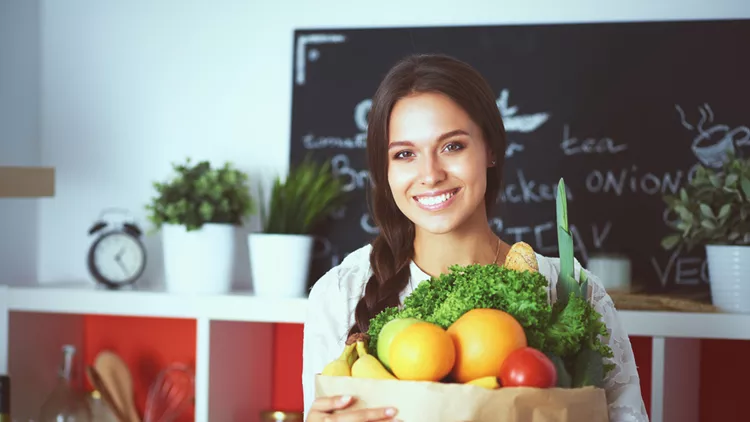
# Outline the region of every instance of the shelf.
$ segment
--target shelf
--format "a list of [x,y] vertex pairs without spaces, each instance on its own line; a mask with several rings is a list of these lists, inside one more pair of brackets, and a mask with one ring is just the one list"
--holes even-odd
[[51,197],[55,195],[55,172],[54,168],[46,167],[24,167],[0,166],[0,198],[28,198]]
[[[161,291],[127,290],[114,291],[101,289],[88,284],[72,285],[8,287],[8,311],[55,313],[117,315],[123,316],[207,319],[221,321],[267,322],[280,323],[303,323],[308,299],[273,299],[258,297],[248,293],[234,293],[218,295],[181,295]],[[634,336],[750,340],[750,314],[631,311],[619,311],[622,321],[627,332]]]
[[304,322],[306,299],[271,299],[261,298],[245,293],[237,293],[218,295],[185,295],[169,293],[161,291],[125,290],[114,291],[97,288],[89,285],[58,285],[48,286],[8,287],[8,310],[12,312],[28,312],[111,315],[143,317],[186,318],[196,319],[201,318],[220,321],[299,323]]
[[669,312],[633,311],[619,311],[622,320],[626,331],[631,335],[638,336],[707,339],[719,339],[750,340],[750,314],[710,313]]

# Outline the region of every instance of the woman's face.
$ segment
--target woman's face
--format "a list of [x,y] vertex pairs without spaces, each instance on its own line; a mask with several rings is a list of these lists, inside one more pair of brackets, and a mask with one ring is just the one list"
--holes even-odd
[[491,160],[490,154],[482,135],[481,129],[474,123],[463,109],[446,96],[434,93],[423,93],[406,97],[397,102],[392,111],[389,125],[388,176],[389,184],[397,206],[419,229],[437,234],[448,233],[476,216],[484,217],[484,198],[486,187],[486,170]]

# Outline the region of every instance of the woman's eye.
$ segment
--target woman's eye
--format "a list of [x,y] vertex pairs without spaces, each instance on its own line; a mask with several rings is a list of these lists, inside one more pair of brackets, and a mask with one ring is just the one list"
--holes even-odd
[[402,151],[395,154],[394,158],[398,159],[402,159],[407,158],[410,156],[411,152],[409,151]]
[[444,148],[448,151],[451,152],[457,151],[463,149],[463,145],[462,145],[459,143],[450,143]]

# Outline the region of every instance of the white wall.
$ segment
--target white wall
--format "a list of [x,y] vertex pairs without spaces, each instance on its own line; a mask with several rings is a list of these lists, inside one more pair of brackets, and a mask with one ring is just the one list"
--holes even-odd
[[[29,166],[38,165],[40,161],[38,108],[39,90],[39,3],[35,0],[0,0],[0,166]],[[0,198],[0,284],[24,284],[37,280],[37,267],[38,203],[46,199],[16,199]]]
[[[700,19],[750,17],[750,0],[668,0],[657,2],[650,0],[568,0],[506,1],[381,0],[377,2],[323,1],[155,1],[41,0],[41,161],[57,168],[57,197],[40,203],[38,272],[41,283],[89,279],[84,263],[89,241],[86,232],[102,207],[123,206],[131,209],[145,226],[143,207],[152,193],[151,182],[168,175],[170,162],[189,156],[221,161],[230,159],[253,175],[287,171],[291,93],[293,29],[298,28],[560,22]],[[154,238],[148,242],[151,254],[150,277],[160,278],[159,245]]]

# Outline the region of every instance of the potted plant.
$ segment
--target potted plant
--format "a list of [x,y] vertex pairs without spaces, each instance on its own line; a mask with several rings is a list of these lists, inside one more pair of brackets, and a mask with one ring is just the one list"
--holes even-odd
[[730,152],[721,167],[714,170],[698,164],[693,178],[674,195],[666,195],[664,199],[670,212],[675,215],[675,221],[668,223],[675,232],[662,238],[662,247],[668,250],[685,246],[688,252],[698,245],[705,246],[712,299],[715,306],[727,312],[750,313],[750,219],[750,161],[738,158]]
[[248,185],[248,176],[228,162],[219,168],[213,168],[207,160],[193,164],[189,157],[184,164],[173,164],[174,176],[169,181],[153,183],[157,194],[146,207],[155,230],[161,230],[162,234],[165,274],[165,284],[168,291],[186,293],[224,293],[230,291],[235,267],[234,259],[237,239],[237,230],[243,226],[243,219],[253,214],[256,208]]
[[285,181],[278,177],[274,179],[267,209],[260,206],[261,232],[248,234],[248,244],[253,288],[256,295],[271,297],[306,297],[308,278],[314,239],[310,233],[319,222],[343,204],[343,182],[332,173],[330,162],[316,163],[308,155],[300,164],[291,168]]

